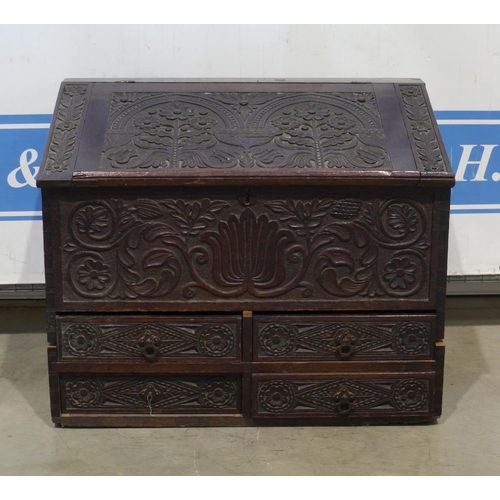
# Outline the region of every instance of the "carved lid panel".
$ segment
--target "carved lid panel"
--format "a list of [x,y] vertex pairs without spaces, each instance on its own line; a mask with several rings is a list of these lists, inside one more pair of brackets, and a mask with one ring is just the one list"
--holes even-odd
[[441,179],[451,184],[453,177],[423,84],[420,80],[359,82],[212,82],[93,82],[80,80],[63,82],[57,104],[39,180],[41,186],[67,182],[108,185],[161,183],[169,185],[198,183],[221,184],[253,182],[261,184],[274,183],[393,183],[417,185],[423,175]]

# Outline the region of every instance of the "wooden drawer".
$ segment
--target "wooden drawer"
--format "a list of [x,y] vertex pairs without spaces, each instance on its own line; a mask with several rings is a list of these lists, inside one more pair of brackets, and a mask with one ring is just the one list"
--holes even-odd
[[58,339],[58,355],[60,360],[82,359],[101,362],[132,360],[136,362],[142,360],[149,362],[169,362],[177,360],[200,359],[217,363],[221,360],[241,360],[241,315],[219,316],[199,316],[195,315],[185,316],[90,316],[81,316],[58,316],[56,320]]
[[286,361],[326,361],[420,359],[430,359],[434,356],[435,324],[435,315],[324,315],[271,315],[255,314],[253,320],[254,360],[259,361],[281,360]]
[[434,409],[434,373],[362,373],[352,374],[309,374],[279,375],[259,374],[253,376],[253,417],[328,417],[342,419],[353,419],[362,418],[370,420],[402,418],[413,417],[431,417]]
[[159,375],[143,377],[139,376],[113,376],[78,374],[60,374],[61,406],[62,413],[111,414],[129,415],[134,414],[241,414],[241,376],[169,376]]

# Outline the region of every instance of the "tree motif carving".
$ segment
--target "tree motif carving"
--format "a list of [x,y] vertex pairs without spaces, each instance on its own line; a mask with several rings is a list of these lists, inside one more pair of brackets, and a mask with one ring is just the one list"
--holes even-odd
[[375,414],[379,412],[392,414],[401,412],[426,411],[429,404],[429,381],[409,378],[401,380],[372,380],[368,381],[351,379],[329,381],[307,380],[274,380],[258,383],[258,413],[309,414],[335,414],[341,417],[356,416],[357,412],[369,411]]
[[407,199],[385,199],[366,201],[355,198],[279,199],[240,205],[236,199],[139,199],[132,200],[112,199],[73,203],[68,218],[64,265],[68,283],[73,293],[83,298],[152,299],[173,296],[178,300],[192,300],[199,292],[226,299],[247,296],[264,299],[299,292],[305,299],[319,293],[341,298],[360,297],[409,297],[419,293],[428,277],[426,258],[429,247],[426,215],[420,203]]
[[279,93],[216,93],[199,94],[159,94],[117,93],[112,96],[110,114],[101,161],[101,169],[194,168],[339,168],[372,169],[383,167],[388,171],[393,167],[383,145],[384,137],[374,94],[364,93],[285,94]]

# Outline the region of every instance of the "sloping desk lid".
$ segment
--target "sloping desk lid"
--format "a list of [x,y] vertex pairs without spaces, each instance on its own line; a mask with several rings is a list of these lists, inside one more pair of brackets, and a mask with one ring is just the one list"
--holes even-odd
[[111,81],[65,80],[61,86],[38,181],[40,187],[71,185],[109,185],[282,184],[318,184],[417,185],[421,182],[452,186],[454,178],[423,82],[419,80],[325,81],[150,81]]

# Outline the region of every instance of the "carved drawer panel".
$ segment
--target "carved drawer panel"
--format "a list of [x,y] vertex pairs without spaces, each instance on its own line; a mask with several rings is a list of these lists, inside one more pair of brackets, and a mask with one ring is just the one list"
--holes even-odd
[[372,374],[364,373],[344,375],[335,374],[307,375],[253,375],[253,416],[311,417],[330,416],[334,418],[381,417],[389,418],[425,415],[432,415],[434,395],[434,373],[417,374],[413,373],[381,374]]
[[241,414],[241,380],[239,376],[215,376],[207,377],[185,376],[118,377],[116,376],[62,375],[60,380],[62,407],[63,413],[101,413],[134,414]]
[[355,315],[261,315],[253,316],[254,358],[260,361],[342,360],[427,359],[434,357],[435,317],[430,315],[407,315],[403,316],[391,315],[365,316]]
[[345,188],[259,188],[182,189],[108,192],[94,190],[70,192],[61,197],[59,204],[61,254],[56,276],[63,289],[56,295],[60,309],[71,311],[144,310],[163,311],[167,305],[183,310],[214,309],[214,303],[223,304],[224,310],[321,309],[392,309],[404,308],[429,309],[434,301],[431,267],[432,216],[436,202],[430,192],[399,189],[396,195],[393,191],[377,189],[352,190]]
[[111,360],[140,359],[150,362],[171,361],[177,359],[202,358],[216,362],[223,360],[241,360],[241,317],[236,315],[228,316],[195,316],[74,316],[57,318],[59,359]]

